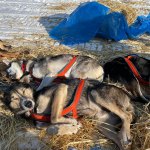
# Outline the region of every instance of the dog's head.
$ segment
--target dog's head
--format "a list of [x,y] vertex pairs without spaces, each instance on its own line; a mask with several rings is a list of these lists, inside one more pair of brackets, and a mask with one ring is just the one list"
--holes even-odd
[[150,59],[148,59],[141,57],[137,55],[132,57],[131,56],[131,60],[135,65],[140,74],[143,79],[150,82]]
[[26,84],[18,84],[20,85],[16,85],[12,87],[9,93],[9,95],[7,95],[7,99],[5,101],[6,103],[15,114],[19,115],[23,114],[27,117],[30,116],[30,111],[34,109],[35,104],[34,99],[34,92],[30,85]]
[[148,99],[150,100],[150,59],[147,59],[142,57],[136,56],[137,57],[132,57],[131,61],[134,63],[139,73],[144,81],[148,82],[149,83],[145,85],[141,84],[140,84],[142,88],[142,90],[141,88],[142,92],[147,98]]
[[11,61],[13,62],[10,61],[5,59],[5,60],[2,61],[8,66],[8,67],[6,71],[9,78],[10,77],[12,79],[20,79],[22,77],[23,73],[21,66],[23,62],[24,61]]

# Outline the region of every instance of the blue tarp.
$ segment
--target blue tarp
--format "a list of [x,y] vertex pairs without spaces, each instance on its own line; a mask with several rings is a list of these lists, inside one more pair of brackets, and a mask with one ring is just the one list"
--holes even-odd
[[124,40],[130,38],[136,38],[142,34],[146,33],[150,34],[150,13],[147,17],[143,16],[139,16],[132,25],[128,26],[127,21],[125,17],[122,13],[116,12],[114,12],[110,13],[110,9],[107,7],[97,2],[87,2],[82,4],[75,10],[66,18],[59,24],[50,31],[50,35],[53,39],[57,40],[63,44],[67,45],[71,45],[76,44],[87,42],[93,38],[96,37],[113,40],[115,41]]

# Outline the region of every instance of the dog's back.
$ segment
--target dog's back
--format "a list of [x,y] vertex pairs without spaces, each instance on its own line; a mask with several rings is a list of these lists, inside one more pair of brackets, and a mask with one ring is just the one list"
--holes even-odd
[[[135,69],[138,73],[140,77],[140,79],[138,79],[136,75],[133,72],[126,61],[124,59],[128,57],[122,58],[124,57],[119,57],[111,61],[106,63],[104,66],[104,73],[105,71],[104,77],[104,81],[110,81],[108,82],[118,83],[125,87],[131,94],[136,100],[140,100],[140,102],[144,102],[149,101],[148,98],[150,94],[150,81],[149,83],[150,75],[150,60],[144,58],[136,55],[137,56],[132,56],[131,54],[131,57],[129,61],[132,63]],[[146,82],[147,84],[146,86],[145,84]],[[142,79],[142,83],[141,81]],[[144,82],[144,85],[143,83]]]

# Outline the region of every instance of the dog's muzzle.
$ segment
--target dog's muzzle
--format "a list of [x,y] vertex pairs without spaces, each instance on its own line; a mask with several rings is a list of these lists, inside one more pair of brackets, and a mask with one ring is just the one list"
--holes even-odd
[[[33,100],[29,99],[23,99],[21,103],[21,107],[24,109],[18,112],[17,111],[17,115],[25,114],[25,113],[29,114],[27,116],[31,115],[30,114],[30,110],[31,111],[34,109],[35,103]],[[28,112],[29,113],[27,113],[27,112]]]
[[21,107],[25,110],[32,110],[34,107],[35,106],[35,102],[33,100],[29,99],[24,99],[21,104]]

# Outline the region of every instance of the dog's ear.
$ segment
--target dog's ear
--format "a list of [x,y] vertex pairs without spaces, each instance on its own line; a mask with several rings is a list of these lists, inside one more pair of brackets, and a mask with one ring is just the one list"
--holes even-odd
[[3,62],[4,63],[5,63],[8,67],[11,62],[10,60],[6,59],[2,60]]

